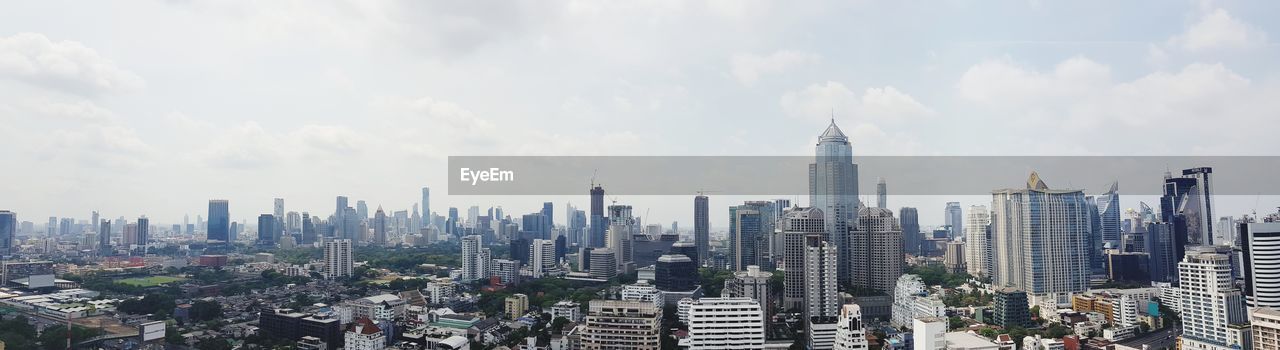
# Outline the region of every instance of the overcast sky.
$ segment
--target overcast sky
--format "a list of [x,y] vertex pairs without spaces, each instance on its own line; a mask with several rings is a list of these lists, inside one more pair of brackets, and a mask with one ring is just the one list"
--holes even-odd
[[[434,186],[433,210],[444,213],[448,206],[503,205],[512,214],[535,211],[545,199],[556,201],[558,224],[565,199],[586,206],[586,174],[581,198],[446,197],[444,160],[453,155],[807,155],[832,114],[852,140],[856,155],[1275,155],[1280,92],[1279,2],[1079,1],[887,1],[883,2],[643,1],[171,1],[111,2],[30,1],[7,3],[0,19],[0,208],[18,212],[20,219],[43,223],[48,216],[87,218],[94,209],[108,217],[148,215],[161,224],[206,214],[208,198],[229,198],[235,221],[270,212],[273,197],[285,197],[287,210],[332,214],[336,194],[399,211],[418,201],[421,186]],[[684,197],[620,197],[657,222],[676,220],[691,228],[692,199]],[[943,204],[903,199],[890,206],[919,205],[924,224],[941,223]],[[713,198],[713,226],[726,226],[726,206],[741,199]],[[1239,214],[1258,201],[1252,198],[1218,213]],[[1051,186],[1068,181],[1042,173]]]

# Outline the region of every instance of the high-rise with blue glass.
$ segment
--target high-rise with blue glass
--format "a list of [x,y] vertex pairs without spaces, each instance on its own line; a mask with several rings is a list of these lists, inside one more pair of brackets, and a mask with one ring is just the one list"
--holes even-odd
[[815,160],[809,167],[809,195],[810,205],[821,210],[825,215],[825,231],[822,239],[834,243],[839,256],[837,271],[839,285],[849,285],[851,280],[850,248],[848,239],[849,231],[848,222],[856,217],[859,208],[858,195],[858,168],[853,162],[851,145],[847,137],[836,125],[833,120],[827,129],[821,134],[815,147]]
[[230,231],[229,204],[227,200],[210,200],[208,208],[207,234],[206,239],[207,243],[211,245],[226,245],[230,244]]

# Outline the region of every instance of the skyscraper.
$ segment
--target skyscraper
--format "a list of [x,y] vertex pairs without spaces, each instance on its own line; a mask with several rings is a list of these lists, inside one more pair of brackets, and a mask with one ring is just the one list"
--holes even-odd
[[[848,260],[851,253],[848,246],[848,222],[854,219],[858,211],[858,172],[857,165],[853,163],[852,150],[849,140],[836,125],[833,118],[830,125],[819,137],[815,149],[815,160],[809,167],[809,197],[810,205],[818,209],[826,215],[824,223],[825,227],[824,240],[834,243],[841,260]],[[841,285],[847,285],[851,277],[847,264],[839,264],[837,276]]]
[[13,251],[14,243],[17,232],[18,223],[16,213],[8,210],[0,210],[0,255],[10,255]]
[[387,217],[382,207],[380,205],[375,212],[373,223],[374,237],[374,244],[381,246],[385,246],[387,243]]
[[301,217],[301,242],[305,245],[310,245],[317,241],[317,228],[310,215],[309,212],[302,212]]
[[877,207],[882,208],[887,208],[887,185],[884,178],[879,178],[877,185]]
[[972,276],[990,276],[991,262],[990,225],[990,217],[987,207],[983,205],[971,205],[966,217],[965,226],[965,260],[968,274]]
[[705,261],[696,262],[701,266],[710,257],[709,250],[709,200],[707,196],[699,195],[694,198],[694,241],[698,251],[698,256]]
[[[544,231],[550,233],[554,225],[554,206],[552,202],[544,202],[541,212],[546,219],[545,223],[545,227]],[[550,237],[546,237],[547,239],[552,238]]]
[[850,226],[850,248],[852,252],[847,259],[841,259],[840,264],[847,264],[852,276],[851,281],[853,286],[870,290],[875,290],[891,294],[897,281],[902,274],[905,261],[901,229],[891,210],[883,208],[868,208],[860,208],[855,228]]
[[230,231],[229,204],[227,200],[210,200],[208,214],[209,217],[206,237],[206,241],[211,245],[226,245],[230,244]]
[[1248,305],[1254,307],[1280,308],[1280,280],[1275,278],[1280,275],[1280,223],[1272,222],[1263,222],[1259,223],[1243,223],[1238,226],[1241,244],[1240,249],[1240,266],[1244,280],[1244,291]]
[[557,260],[555,254],[555,244],[553,240],[543,239],[534,239],[531,244],[531,249],[529,265],[534,278],[540,278],[545,277],[557,269]]
[[1183,261],[1178,264],[1181,296],[1180,300],[1182,325],[1181,349],[1202,349],[1225,350],[1242,345],[1239,339],[1230,338],[1230,326],[1247,322],[1247,317],[1243,294],[1233,284],[1229,256],[1212,247],[1196,246],[1188,247]]
[[354,259],[352,247],[352,241],[348,239],[337,239],[325,242],[324,258],[325,266],[324,274],[327,279],[334,279],[342,277],[348,277],[353,275]]
[[422,200],[421,205],[422,217],[426,219],[423,222],[423,226],[425,227],[431,225],[431,221],[430,218],[432,217],[430,207],[430,191],[429,187],[422,187]]
[[730,207],[731,216],[730,241],[732,253],[731,266],[734,271],[743,271],[749,265],[759,265],[763,256],[762,251],[767,246],[762,246],[761,238],[765,237],[762,213],[758,210],[746,206]]
[[[273,217],[275,226],[273,235],[276,239],[277,242],[281,234],[285,233],[285,221],[286,217],[284,199],[282,198],[274,198]],[[258,229],[262,231],[262,228]]]
[[820,235],[811,235],[806,238],[805,264],[804,277],[806,281],[805,286],[805,302],[807,307],[804,312],[809,343],[809,349],[831,349],[834,343],[838,325],[837,320],[840,303],[836,279],[832,272],[838,269],[838,255],[835,245],[830,242],[822,240]]
[[1118,191],[1118,182],[1113,182],[1106,193],[1099,195],[1095,197],[1098,212],[1100,217],[1101,235],[1102,242],[1115,249],[1121,248],[1120,243],[1121,237],[1120,205]]
[[788,272],[784,274],[784,289],[783,296],[784,310],[801,310],[806,308],[806,286],[805,267],[808,238],[812,236],[821,237],[825,235],[824,215],[820,209],[814,208],[794,208],[784,213],[779,225],[785,241],[784,269]]
[[961,207],[959,202],[947,202],[945,210],[945,225],[948,230],[948,239],[959,239],[963,234],[962,230],[963,226],[963,216]]
[[920,225],[919,225],[917,208],[909,207],[901,207],[899,213],[900,224],[903,233],[904,249],[905,253],[915,256],[919,256],[921,243]]
[[600,185],[594,185],[590,190],[590,202],[589,215],[590,233],[588,237],[588,247],[597,248],[602,248],[606,246],[605,237],[607,228],[607,223],[604,216],[604,197],[605,191]]
[[109,255],[113,250],[111,238],[112,231],[111,228],[111,221],[103,218],[100,222],[98,232],[99,245],[98,250],[102,255]]
[[279,239],[277,235],[276,227],[277,229],[276,219],[273,214],[260,214],[258,218],[258,234],[257,245],[261,246],[270,247],[275,246]]
[[149,218],[142,216],[137,219],[137,223],[138,227],[134,241],[134,244],[144,246],[144,249],[149,240],[150,226]]
[[1052,190],[1032,171],[1025,188],[994,190],[991,214],[993,265],[992,278],[996,287],[1011,287],[1036,295],[1057,294],[1083,291],[1087,288],[1090,274],[1087,238],[1090,232],[1089,209],[1081,190]]

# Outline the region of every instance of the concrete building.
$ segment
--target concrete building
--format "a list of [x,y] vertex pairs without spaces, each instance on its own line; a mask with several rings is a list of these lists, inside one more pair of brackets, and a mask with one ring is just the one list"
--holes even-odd
[[689,339],[689,350],[747,349],[762,349],[765,342],[765,313],[757,301],[747,298],[701,298],[690,303],[688,313]]
[[722,295],[728,297],[743,297],[758,301],[762,304],[768,305],[769,287],[769,280],[772,276],[772,273],[761,271],[759,266],[751,265],[744,271],[735,272],[734,277],[726,280]]
[[326,242],[325,243],[324,257],[325,267],[324,274],[327,279],[333,279],[352,276],[354,269],[354,261],[352,241],[348,239],[340,239]]
[[1233,346],[1242,346],[1243,340],[1230,337],[1232,326],[1247,322],[1243,294],[1233,286],[1230,257],[1211,247],[1195,246],[1188,247],[1183,261],[1178,264],[1181,295],[1181,308],[1182,326],[1181,349],[1198,350],[1202,349],[1223,350],[1229,349]]
[[592,300],[590,304],[581,335],[581,350],[610,350],[619,349],[656,350],[660,349],[661,325],[662,309],[648,302],[607,300]]
[[779,233],[784,236],[785,244],[784,260],[782,269],[786,271],[784,278],[783,309],[788,310],[802,310],[806,308],[805,277],[805,263],[808,237],[816,236],[819,241],[825,236],[824,215],[821,210],[814,208],[795,208],[785,212],[778,228]]
[[532,250],[530,257],[530,267],[533,278],[541,278],[555,272],[559,271],[558,262],[555,253],[555,244],[554,240],[546,239],[533,239],[531,248]]
[[1244,291],[1248,305],[1254,307],[1280,308],[1280,273],[1280,223],[1274,222],[1244,223],[1238,226],[1240,247],[1240,267],[1244,281]]
[[524,315],[529,310],[529,303],[528,296],[524,294],[514,294],[504,299],[504,315],[509,319],[516,319]]
[[345,345],[344,349],[351,350],[384,350],[386,343],[386,338],[380,328],[372,321],[366,318],[359,318],[349,326],[344,337],[345,341]]
[[462,252],[461,250],[462,276],[462,282],[469,283],[479,279],[487,278],[488,262],[481,259],[480,251],[484,247],[482,235],[468,235],[461,238]]
[[864,350],[869,349],[869,343],[866,337],[866,332],[862,319],[861,310],[859,306],[855,304],[844,304],[841,309],[837,324],[836,338],[834,346],[834,350]]
[[966,215],[964,233],[965,239],[965,261],[967,273],[972,276],[989,276],[989,271],[991,267],[990,220],[990,213],[985,205],[972,205]]
[[993,300],[993,315],[994,323],[1003,327],[1025,327],[1030,325],[1030,314],[1027,294],[1019,290],[1008,288],[996,290]]
[[952,242],[947,242],[943,260],[944,266],[948,273],[957,274],[967,273],[967,262],[965,254],[965,242],[951,241]]
[[851,254],[839,257],[850,265],[851,282],[853,286],[888,293],[892,292],[898,278],[902,275],[905,258],[903,245],[902,230],[890,209],[866,207],[859,210],[856,225],[849,234]]
[[913,330],[914,350],[947,350],[947,345],[945,335],[948,325],[946,319],[933,317],[926,317],[913,319]]
[[993,264],[992,279],[995,286],[1014,288],[1035,295],[1044,295],[1079,292],[1087,289],[1091,273],[1088,237],[1091,233],[1090,212],[1082,190],[1051,190],[1034,171],[1028,180],[1025,188],[995,190],[993,194],[991,215]]
[[654,285],[642,280],[640,280],[635,283],[623,286],[621,293],[621,300],[648,302],[652,303],[657,307],[661,308],[665,302],[663,293]]
[[1260,307],[1252,310],[1250,321],[1252,328],[1252,341],[1253,349],[1258,350],[1280,350],[1280,311],[1267,307]]

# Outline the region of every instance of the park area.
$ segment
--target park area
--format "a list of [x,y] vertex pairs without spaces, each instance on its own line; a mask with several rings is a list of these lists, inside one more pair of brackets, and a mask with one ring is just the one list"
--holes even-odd
[[142,277],[122,279],[114,281],[117,283],[140,287],[152,287],[185,280],[185,278],[168,276],[151,276],[147,277]]

